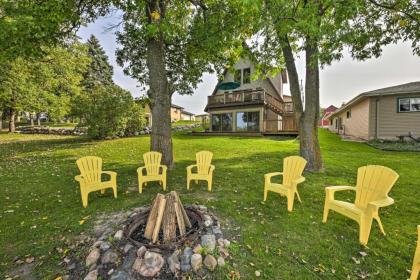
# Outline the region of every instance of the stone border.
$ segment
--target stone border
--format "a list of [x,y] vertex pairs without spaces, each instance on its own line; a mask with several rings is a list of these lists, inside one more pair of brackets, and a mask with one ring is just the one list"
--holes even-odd
[[124,237],[124,231],[133,217],[144,211],[147,211],[148,207],[139,207],[130,210],[101,214],[94,223],[93,233],[94,237],[83,235],[88,241],[78,251],[87,251],[87,255],[79,259],[69,259],[65,263],[67,274],[62,279],[75,279],[94,280],[98,279],[123,280],[146,279],[181,279],[187,275],[195,275],[199,277],[205,277],[213,272],[216,268],[225,266],[225,262],[230,258],[229,251],[230,241],[224,238],[218,219],[203,205],[188,206],[202,213],[204,220],[204,227],[198,240],[193,243],[188,242],[171,250],[163,250],[147,246],[137,247]]

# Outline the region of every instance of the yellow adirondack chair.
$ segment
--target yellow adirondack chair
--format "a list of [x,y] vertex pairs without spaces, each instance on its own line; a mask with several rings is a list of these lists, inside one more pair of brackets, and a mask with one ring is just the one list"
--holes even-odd
[[417,226],[418,233],[418,237],[417,246],[413,261],[412,271],[411,275],[410,280],[417,280],[418,278],[419,273],[420,269],[420,225]]
[[[88,204],[88,196],[90,192],[101,190],[102,195],[108,187],[113,189],[114,198],[117,198],[117,185],[116,181],[117,173],[110,171],[102,171],[102,160],[100,157],[90,156],[86,156],[88,157],[83,157],[77,160],[76,163],[80,171],[80,175],[75,176],[75,180],[80,183],[81,196],[83,205],[86,208]],[[102,181],[102,174],[106,174],[110,176],[110,181]]]
[[[208,182],[208,191],[212,191],[212,177],[215,166],[210,164],[214,153],[207,151],[201,151],[196,154],[196,165],[191,165],[187,167],[187,189],[191,188],[190,187],[190,181],[194,179],[197,184],[199,180],[204,180]],[[193,172],[193,168],[196,168],[196,172]]]
[[[346,186],[334,186],[326,188],[326,196],[324,209],[323,222],[326,223],[329,210],[333,210],[359,223],[359,240],[362,245],[367,245],[371,229],[373,218],[378,222],[381,231],[385,236],[385,232],[379,216],[379,208],[388,206],[393,204],[394,200],[387,195],[397,180],[399,176],[396,172],[389,168],[383,166],[369,165],[358,168],[357,183],[356,187]],[[355,202],[351,203],[333,199],[336,191],[352,190],[356,192]]]
[[[268,191],[271,191],[287,197],[288,205],[288,211],[291,212],[293,208],[295,193],[300,203],[301,201],[297,188],[297,185],[305,181],[305,179],[302,175],[307,162],[305,159],[299,156],[290,156],[283,159],[283,172],[279,172],[269,173],[264,175],[265,179],[264,194],[264,202],[267,199]],[[271,182],[271,177],[283,175],[283,180],[282,184],[274,183]]]
[[160,185],[163,185],[163,190],[166,191],[166,178],[167,168],[165,165],[161,165],[162,153],[151,151],[153,152],[148,152],[143,155],[144,163],[146,165],[137,169],[139,185],[139,193],[142,193],[143,183],[147,187],[147,182],[158,181]]

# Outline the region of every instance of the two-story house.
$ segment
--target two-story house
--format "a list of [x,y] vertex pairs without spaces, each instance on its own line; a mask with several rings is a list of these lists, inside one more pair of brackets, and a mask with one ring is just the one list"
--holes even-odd
[[283,95],[283,84],[287,82],[287,76],[286,72],[280,73],[273,77],[261,78],[254,80],[251,78],[255,70],[254,64],[249,59],[242,59],[233,66],[233,69],[225,70],[223,77],[216,86],[211,96],[208,96],[208,101],[205,110],[209,115],[210,126],[208,131],[215,134],[226,133],[290,134],[297,134],[298,130],[292,103],[290,96]]

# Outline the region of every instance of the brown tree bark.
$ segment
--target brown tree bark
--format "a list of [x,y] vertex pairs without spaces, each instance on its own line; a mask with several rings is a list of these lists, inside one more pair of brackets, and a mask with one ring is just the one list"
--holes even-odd
[[39,113],[36,114],[37,121],[37,125],[40,126],[41,126],[41,114]]
[[0,133],[2,131],[3,127],[3,111],[4,110],[0,109]]
[[16,113],[14,109],[12,107],[9,111],[9,131],[10,133],[14,133],[15,131],[15,117]]
[[[151,101],[152,119],[153,120],[151,138],[151,150],[162,153],[162,163],[168,166],[170,170],[173,166],[173,145],[171,135],[171,119],[170,115],[171,97],[166,70],[165,51],[164,41],[162,37],[152,37],[147,43],[147,65],[149,72],[149,90],[148,94]],[[161,20],[164,16],[164,10],[162,1],[153,0],[149,2],[146,12],[150,22],[154,21],[151,17],[150,13],[154,11],[160,11]]]
[[305,94],[305,109],[304,111],[301,96],[301,91],[299,85],[299,77],[297,71],[292,49],[288,40],[287,36],[284,36],[282,44],[282,51],[284,56],[289,77],[290,89],[294,106],[294,110],[299,124],[300,150],[300,154],[308,161],[306,169],[310,171],[319,171],[323,168],[320,148],[318,138],[319,104],[319,73],[318,52],[316,44],[307,45],[305,49],[306,57],[306,71]]

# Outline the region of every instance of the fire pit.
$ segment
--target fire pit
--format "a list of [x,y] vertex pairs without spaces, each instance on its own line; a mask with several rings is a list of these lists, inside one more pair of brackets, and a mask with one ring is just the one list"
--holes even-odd
[[224,238],[217,218],[209,212],[205,206],[195,205],[184,207],[177,193],[171,192],[165,195],[158,194],[150,207],[139,207],[124,213],[108,214],[96,222],[94,230],[96,236],[92,241],[86,257],[83,262],[75,260],[68,263],[69,279],[77,279],[94,280],[98,278],[115,280],[120,279],[180,279],[184,276],[194,274],[198,277],[203,277],[210,279],[209,275],[218,267],[223,267],[229,256],[228,248],[231,243]]

